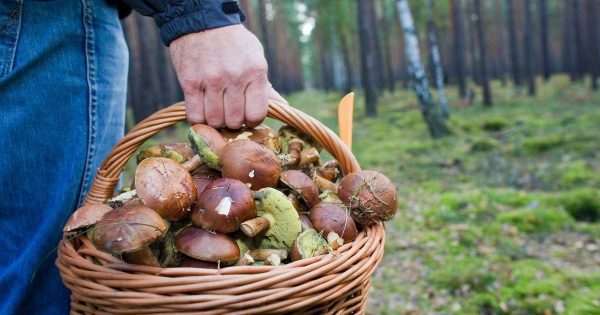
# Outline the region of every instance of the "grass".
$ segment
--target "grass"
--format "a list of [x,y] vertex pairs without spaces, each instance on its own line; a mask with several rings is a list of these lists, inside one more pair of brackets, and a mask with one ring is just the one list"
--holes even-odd
[[[547,83],[538,82],[538,95],[532,98],[495,82],[492,87],[495,106],[488,109],[482,107],[478,98],[471,107],[457,101],[456,89],[450,88],[447,92],[451,105],[450,127],[453,135],[434,141],[429,137],[413,93],[405,90],[385,94],[379,100],[378,117],[366,117],[360,94],[356,103],[353,150],[362,168],[382,171],[396,184],[399,195],[400,210],[388,225],[384,260],[373,277],[368,310],[372,314],[600,314],[600,106],[600,92],[591,93],[586,85],[570,83],[566,77],[557,76]],[[290,103],[337,131],[336,106],[341,94],[307,91],[287,97]],[[182,132],[183,126],[152,140],[160,142]]]

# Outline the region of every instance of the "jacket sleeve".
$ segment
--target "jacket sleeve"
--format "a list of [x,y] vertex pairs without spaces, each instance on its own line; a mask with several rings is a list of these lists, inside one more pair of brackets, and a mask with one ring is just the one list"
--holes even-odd
[[141,14],[147,16],[153,17],[157,25],[160,29],[160,33],[163,43],[168,46],[174,39],[187,34],[230,25],[239,24],[244,21],[245,17],[243,13],[240,9],[237,1],[223,0],[123,0],[123,2]]

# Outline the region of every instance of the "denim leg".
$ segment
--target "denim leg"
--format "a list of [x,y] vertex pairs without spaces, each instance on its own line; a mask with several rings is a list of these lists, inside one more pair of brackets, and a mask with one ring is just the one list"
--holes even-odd
[[[62,235],[63,224],[82,199],[101,161],[123,133],[126,78],[127,74],[127,52],[115,7],[102,0],[5,1],[0,1],[0,282],[0,314],[66,314],[69,308],[69,293],[62,283],[54,264],[56,257],[55,248]],[[42,257],[48,253],[52,254],[38,266]]]

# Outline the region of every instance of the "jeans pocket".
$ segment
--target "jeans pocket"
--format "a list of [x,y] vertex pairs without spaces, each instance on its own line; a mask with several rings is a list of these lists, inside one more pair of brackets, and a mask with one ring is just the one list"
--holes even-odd
[[12,1],[0,1],[0,78],[6,76],[13,68],[16,50],[21,23],[21,17],[23,4],[21,0],[16,0]]

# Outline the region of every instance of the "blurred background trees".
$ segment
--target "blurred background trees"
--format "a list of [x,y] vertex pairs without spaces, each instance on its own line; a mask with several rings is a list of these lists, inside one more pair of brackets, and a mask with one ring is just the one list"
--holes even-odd
[[[434,105],[441,104],[441,112],[446,116],[453,106],[492,105],[492,93],[489,81],[496,80],[513,85],[516,93],[521,93],[522,85],[527,85],[527,94],[535,95],[537,77],[547,79],[555,73],[569,73],[572,82],[590,78],[590,88],[597,89],[597,78],[600,72],[598,61],[600,57],[597,0],[439,0],[408,0],[414,24],[425,77],[437,90]],[[410,88],[408,82],[414,78],[409,69],[400,17],[394,0],[239,0],[247,18],[244,24],[262,40],[269,66],[269,78],[275,88],[284,94],[310,89],[345,92],[352,90],[362,91],[366,115],[376,116],[379,97],[397,88]],[[131,60],[128,101],[137,122],[159,109],[183,98],[170,62],[168,48],[163,47],[154,24],[150,18],[132,14],[123,23],[132,56]],[[443,84],[459,86],[460,104],[447,104]]]

